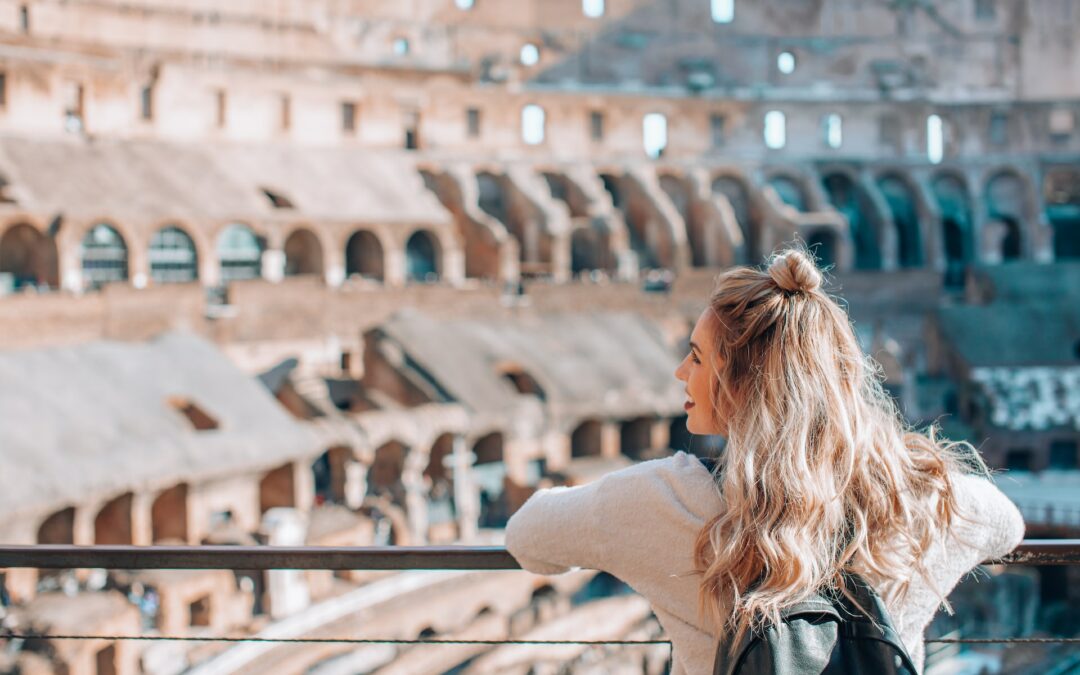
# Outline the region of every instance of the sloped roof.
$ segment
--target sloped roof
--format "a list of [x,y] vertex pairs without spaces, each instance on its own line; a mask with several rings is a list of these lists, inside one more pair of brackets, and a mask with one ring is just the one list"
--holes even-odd
[[[316,455],[320,449],[314,433],[292,420],[257,380],[241,372],[209,342],[188,334],[173,333],[145,343],[95,342],[76,346],[0,353],[0,445],[4,484],[0,494],[0,514],[61,507],[91,498],[277,466],[295,458]],[[216,430],[196,431],[186,417],[168,402],[173,397],[188,399],[219,422]]]
[[678,360],[657,329],[641,316],[628,313],[555,314],[503,319],[434,319],[411,311],[397,314],[378,328],[382,335],[396,342],[415,365],[440,388],[474,411],[511,413],[517,407],[518,393],[498,368],[503,364],[515,364],[535,379],[544,390],[549,408],[583,416],[673,415],[681,412],[683,385],[673,377]]
[[[45,214],[62,213],[67,217],[92,218],[112,217],[152,223],[167,219],[234,219],[280,217],[367,222],[402,222],[447,223],[450,217],[434,195],[424,189],[422,179],[408,158],[399,153],[332,147],[305,147],[272,143],[178,143],[124,139],[96,139],[90,142],[74,139],[39,140],[0,137],[0,172],[9,183],[7,191],[22,209]],[[261,190],[265,188],[284,195],[296,208],[287,210],[275,209]]]

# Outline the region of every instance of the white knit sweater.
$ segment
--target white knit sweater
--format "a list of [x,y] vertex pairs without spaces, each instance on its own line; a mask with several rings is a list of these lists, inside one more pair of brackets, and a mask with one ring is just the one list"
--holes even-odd
[[[575,567],[604,570],[621,579],[647,599],[674,645],[673,675],[694,675],[711,673],[717,642],[698,615],[698,576],[693,575],[692,549],[698,531],[724,507],[714,479],[696,457],[680,452],[672,457],[645,462],[608,474],[589,485],[539,490],[510,520],[506,529],[506,547],[525,569],[540,574],[558,574]],[[966,475],[955,478],[959,510],[972,520],[956,519],[950,536],[944,533],[928,552],[926,562],[937,588],[946,595],[978,562],[1010,552],[1023,539],[1024,525],[1021,515],[1009,499],[986,478]],[[917,576],[902,607],[891,608],[893,622],[921,673],[924,655],[923,632],[940,605],[936,592]]]

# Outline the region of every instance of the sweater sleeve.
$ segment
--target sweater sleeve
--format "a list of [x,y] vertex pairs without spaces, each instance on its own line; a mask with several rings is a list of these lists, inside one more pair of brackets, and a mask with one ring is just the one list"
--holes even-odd
[[968,546],[976,559],[971,561],[973,566],[985,560],[998,558],[1012,551],[1023,540],[1025,529],[1023,518],[1015,505],[991,480],[975,475],[958,476],[955,482],[958,502],[958,516],[954,533],[959,542]]
[[550,488],[537,491],[515,512],[506,525],[505,534],[505,546],[525,570],[540,574],[559,574],[574,568],[598,568],[598,561],[594,553],[596,530],[594,515],[597,507],[597,494],[601,480],[583,486]]

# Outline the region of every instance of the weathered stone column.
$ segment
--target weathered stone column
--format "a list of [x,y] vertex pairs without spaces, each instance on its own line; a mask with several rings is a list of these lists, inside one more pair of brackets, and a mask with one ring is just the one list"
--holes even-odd
[[471,474],[471,467],[475,459],[474,455],[468,450],[463,435],[458,435],[454,437],[451,456],[452,460],[452,472],[454,491],[454,498],[459,534],[459,540],[464,543],[475,540],[478,528],[480,510],[479,505],[479,496]]

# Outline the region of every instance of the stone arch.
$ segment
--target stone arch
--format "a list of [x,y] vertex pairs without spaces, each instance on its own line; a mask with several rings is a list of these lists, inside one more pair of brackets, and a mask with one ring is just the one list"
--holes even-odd
[[942,245],[946,266],[945,279],[946,285],[954,286],[962,284],[964,266],[974,258],[974,224],[972,213],[970,195],[966,181],[963,176],[954,172],[948,171],[935,174],[931,180],[931,189],[941,214],[942,232]]
[[1080,259],[1080,170],[1072,167],[1053,167],[1045,173],[1043,182],[1044,200],[1047,219],[1054,232],[1054,259]]
[[188,542],[189,535],[188,512],[188,486],[185,482],[162,491],[156,498],[151,505],[151,520],[152,542],[171,540],[182,542]]
[[95,289],[109,283],[127,282],[129,275],[129,252],[126,240],[117,228],[110,221],[97,221],[87,229],[79,244],[79,256],[82,273],[83,287]]
[[220,282],[224,284],[234,281],[257,279],[262,276],[261,258],[265,247],[265,238],[257,234],[250,225],[240,222],[231,222],[223,227],[217,235],[216,249],[220,271]]
[[133,502],[133,494],[129,492],[114,498],[101,507],[94,521],[94,542],[98,545],[133,545],[133,520],[132,516]]
[[473,473],[479,489],[480,509],[479,522],[482,527],[503,527],[510,515],[506,491],[506,466],[504,460],[505,441],[502,432],[491,432],[477,439],[472,446],[472,452],[475,458]]
[[760,244],[756,223],[753,214],[752,203],[748,184],[743,178],[728,174],[721,174],[713,177],[711,184],[711,190],[713,194],[722,194],[728,201],[734,213],[743,237],[746,262],[758,260],[761,255]]
[[1027,183],[1015,170],[1007,168],[996,171],[989,176],[985,183],[984,198],[988,220],[1004,224],[1005,231],[1000,246],[1001,260],[1014,260],[1022,257],[1026,245],[1025,238],[1026,216],[1029,210],[1029,193]]
[[453,475],[446,463],[452,457],[455,435],[448,432],[440,435],[433,441],[429,452],[427,465],[422,474],[432,482],[432,488],[440,481],[452,482]]
[[809,199],[805,185],[800,177],[782,171],[771,173],[766,180],[766,184],[773,188],[782,202],[799,212],[807,212],[809,208]]
[[812,230],[806,237],[807,248],[816,256],[819,266],[823,268],[833,268],[837,265],[839,248],[838,236],[835,230],[826,227]]
[[565,203],[572,218],[583,218],[589,216],[588,198],[576,183],[563,174],[553,171],[542,171],[541,173],[549,189],[552,198]]
[[298,227],[290,232],[283,245],[283,250],[285,257],[285,276],[317,275],[322,276],[325,269],[323,248],[318,236],[310,229],[306,227]]
[[26,287],[42,287],[54,289],[59,287],[59,259],[55,239],[28,222],[17,221],[0,230],[0,273],[12,274],[14,288],[18,289]]
[[822,185],[832,206],[848,220],[854,252],[855,269],[871,270],[882,269],[881,240],[870,200],[855,178],[847,172],[835,170],[822,175]]
[[890,211],[896,232],[897,250],[897,262],[900,267],[920,267],[925,264],[924,249],[920,225],[920,217],[916,192],[909,180],[899,174],[890,172],[880,176],[877,181],[877,185]]
[[405,249],[406,261],[406,278],[409,282],[420,283],[430,283],[438,281],[442,273],[442,245],[438,237],[431,230],[421,229],[411,234],[406,243]]
[[347,278],[355,275],[368,279],[380,281],[385,281],[385,257],[384,248],[379,236],[369,230],[361,229],[352,233],[346,243],[345,249]]
[[[364,488],[362,484],[357,485],[356,467],[360,466],[351,448],[343,446],[335,446],[328,449],[312,462],[311,466],[315,500],[316,504],[329,503],[356,505],[361,501],[360,493]],[[350,500],[350,493],[356,493],[354,498]]]
[[571,457],[576,458],[594,456],[600,456],[602,452],[602,423],[596,420],[584,420],[573,430],[571,437]]
[[154,283],[185,283],[197,281],[199,277],[199,265],[200,257],[197,244],[187,230],[176,224],[168,224],[156,230],[150,240],[148,252],[150,279]]

